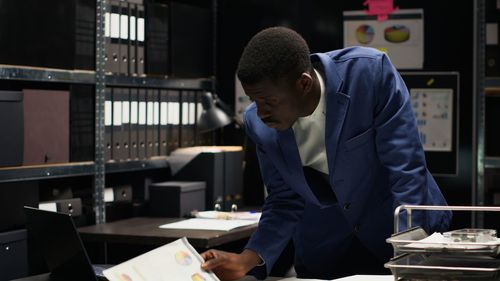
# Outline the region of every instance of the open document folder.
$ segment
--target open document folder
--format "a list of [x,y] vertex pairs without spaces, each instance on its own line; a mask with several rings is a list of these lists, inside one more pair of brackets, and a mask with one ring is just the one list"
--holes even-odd
[[111,281],[170,281],[175,280],[198,281],[220,281],[214,273],[202,271],[200,268],[203,259],[189,243],[185,237],[160,247],[122,263],[103,271],[107,279]]

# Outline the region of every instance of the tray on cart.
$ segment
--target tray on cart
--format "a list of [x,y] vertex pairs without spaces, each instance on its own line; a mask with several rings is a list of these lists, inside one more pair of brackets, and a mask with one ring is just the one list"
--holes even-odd
[[390,245],[391,243],[396,253],[437,253],[459,255],[484,255],[493,257],[500,254],[500,239],[496,239],[492,241],[482,242],[458,242],[443,240],[443,238],[438,232],[430,236],[421,228],[417,227],[406,231],[395,234],[386,240]]
[[384,265],[390,269],[392,273],[400,279],[407,280],[462,280],[466,281],[471,280],[500,280],[500,260],[490,257],[485,256],[479,257],[460,256],[456,255],[452,256],[417,254],[403,254],[392,259]]

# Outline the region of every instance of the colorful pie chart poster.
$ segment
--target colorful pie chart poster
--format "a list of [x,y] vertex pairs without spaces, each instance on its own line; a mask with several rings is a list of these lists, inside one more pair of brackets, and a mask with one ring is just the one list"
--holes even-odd
[[367,15],[366,11],[344,11],[343,15],[344,23],[344,47],[357,46],[362,46],[375,48],[387,53],[394,65],[399,69],[422,69],[424,60],[423,9],[401,9],[389,15],[388,20],[382,21],[378,21],[376,16],[372,15]]

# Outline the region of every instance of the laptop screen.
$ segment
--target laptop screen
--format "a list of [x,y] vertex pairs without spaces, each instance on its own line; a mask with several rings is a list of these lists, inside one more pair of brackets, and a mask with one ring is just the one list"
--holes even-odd
[[28,207],[24,207],[27,228],[34,240],[35,244],[42,254],[51,272],[51,278],[57,280],[90,281],[88,280],[96,281],[97,280],[82,242],[72,219],[69,215],[32,208]]

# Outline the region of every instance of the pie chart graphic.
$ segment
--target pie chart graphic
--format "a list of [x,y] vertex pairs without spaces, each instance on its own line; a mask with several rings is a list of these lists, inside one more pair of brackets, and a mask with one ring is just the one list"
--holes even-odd
[[180,265],[187,266],[191,264],[192,263],[192,259],[191,256],[187,253],[183,251],[178,251],[177,253],[176,251],[175,258],[176,262]]
[[384,37],[386,41],[394,43],[402,43],[408,41],[410,38],[410,29],[403,25],[392,25],[394,26],[387,27],[384,31]]
[[372,27],[369,25],[360,25],[356,30],[356,38],[359,43],[366,44],[370,43],[373,39],[375,33],[373,27]]
[[206,280],[200,273],[196,273],[191,276],[192,280],[193,281],[206,281]]

